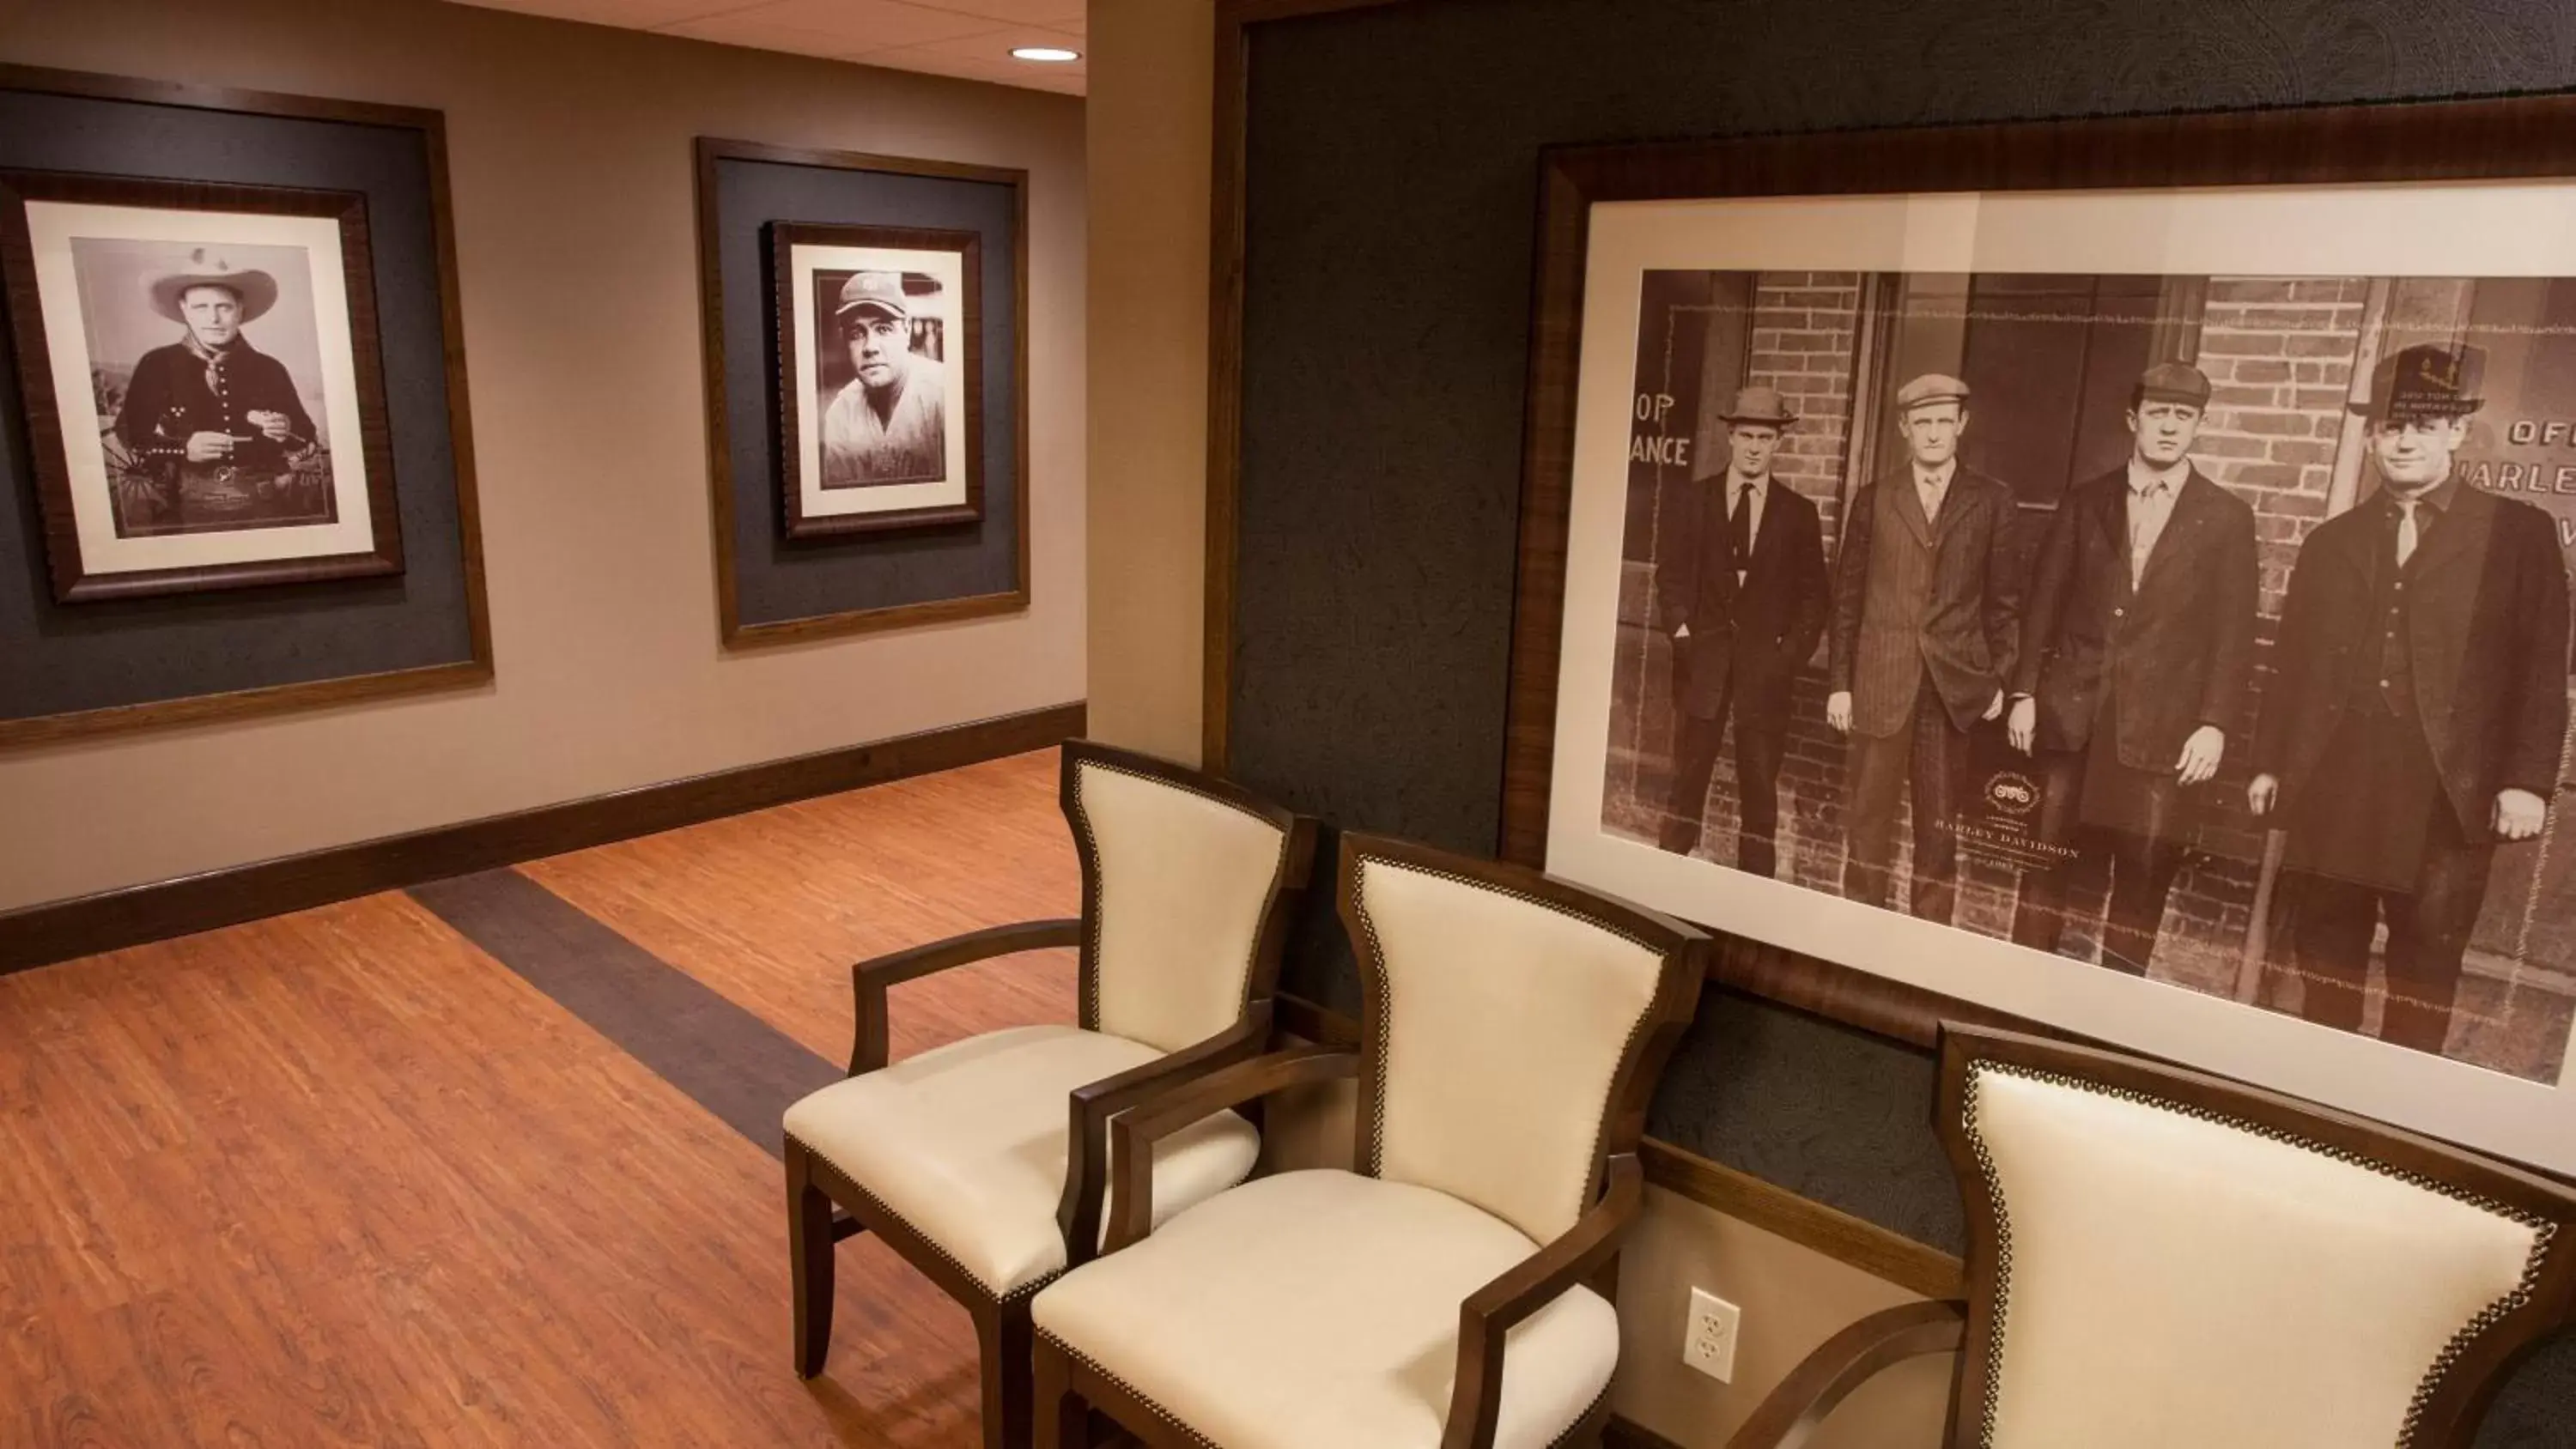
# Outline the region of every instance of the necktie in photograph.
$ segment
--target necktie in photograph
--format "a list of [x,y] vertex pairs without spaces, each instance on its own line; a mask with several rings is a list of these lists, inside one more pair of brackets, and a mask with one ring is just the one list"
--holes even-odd
[[1750,485],[1738,484],[1733,490],[1728,519],[1727,535],[1730,552],[1739,581],[1748,568],[1752,549]]
[[2410,560],[2419,543],[2417,515],[2419,500],[2409,498],[2397,501],[2400,512],[2396,543],[2396,559],[2401,568]]

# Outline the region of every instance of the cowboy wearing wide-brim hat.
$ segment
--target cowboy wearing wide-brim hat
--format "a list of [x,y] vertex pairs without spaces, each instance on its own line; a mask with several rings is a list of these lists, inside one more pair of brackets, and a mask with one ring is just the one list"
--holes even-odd
[[240,329],[275,308],[280,290],[275,275],[199,247],[179,266],[145,283],[147,305],[184,328],[181,338],[138,359],[114,426],[117,436],[157,483],[158,498],[140,501],[151,518],[125,521],[159,527],[230,521],[272,523],[275,503],[260,486],[284,474],[315,446],[317,431],[284,364],[253,347]]

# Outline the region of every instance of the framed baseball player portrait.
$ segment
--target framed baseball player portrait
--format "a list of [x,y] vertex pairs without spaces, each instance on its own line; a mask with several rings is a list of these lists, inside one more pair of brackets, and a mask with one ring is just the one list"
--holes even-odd
[[780,222],[770,227],[777,298],[782,495],[786,533],[791,538],[972,523],[981,517],[981,240],[973,231]]
[[64,602],[397,573],[404,566],[378,352],[364,197],[349,193],[61,173],[0,174],[0,261],[54,596]]
[[[2576,835],[2569,819],[2570,559],[2576,557],[2576,150],[2565,100],[2104,121],[1570,151],[1548,158],[1518,658],[1554,684],[1522,765],[1544,772],[1548,868],[1743,937],[2058,1029],[2214,1069],[2565,1172],[2576,1171]],[[1541,523],[1562,531],[1561,598],[1529,552]]]

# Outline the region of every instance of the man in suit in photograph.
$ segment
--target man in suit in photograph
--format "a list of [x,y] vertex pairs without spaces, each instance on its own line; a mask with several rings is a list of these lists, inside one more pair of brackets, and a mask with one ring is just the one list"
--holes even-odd
[[2436,1054],[2444,1050],[2463,962],[2484,901],[2495,845],[2539,836],[2557,780],[2568,720],[2569,592],[2554,522],[2542,509],[2468,486],[2452,467],[2480,399],[2485,357],[2478,347],[2409,346],[2376,367],[2367,406],[2369,446],[2381,483],[2375,494],[2316,528],[2301,550],[2288,592],[2257,738],[2249,807],[2284,824],[2297,899],[2293,946],[2308,1020],[2358,1031],[2375,928],[2388,926],[2382,1039]]
[[[2112,871],[2101,964],[2143,976],[2197,816],[2198,788],[2216,776],[2231,740],[2240,740],[2255,639],[2260,576],[2253,510],[2193,466],[2188,455],[2212,392],[2196,367],[2170,362],[2148,368],[2133,388],[2127,418],[2134,446],[2124,466],[2071,487],[2046,531],[2025,598],[2007,730],[2011,745],[2036,759],[2042,782],[2039,840],[2062,848],[2083,832],[2107,841]],[[2012,939],[2040,950],[2056,950],[2063,920],[2066,864],[2024,870]]]
[[1776,875],[1780,773],[1786,750],[1793,683],[1822,636],[1830,604],[1818,511],[1812,501],[1771,477],[1772,454],[1795,419],[1772,387],[1743,388],[1726,415],[1730,453],[1724,475],[1693,480],[1672,503],[1656,571],[1658,615],[1674,641],[1675,762],[1660,848],[1689,855],[1699,843],[1707,796],[1722,742],[1732,722],[1741,822],[1734,858],[1737,869],[1765,876]]
[[2006,485],[1962,465],[1956,452],[1969,420],[1969,386],[1955,377],[1929,373],[1904,384],[1894,399],[1910,457],[1902,468],[1859,491],[1844,525],[1835,570],[1827,719],[1852,740],[1847,766],[1845,898],[1885,907],[1890,898],[1897,802],[1911,780],[1913,855],[1910,907],[1918,917],[1948,923],[1957,896],[1955,814],[1969,785],[1970,726],[2001,714],[2016,645],[2015,606],[2005,546],[2016,503]]

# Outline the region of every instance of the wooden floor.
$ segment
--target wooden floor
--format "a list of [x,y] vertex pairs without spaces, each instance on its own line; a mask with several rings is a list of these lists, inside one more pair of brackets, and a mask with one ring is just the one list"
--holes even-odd
[[[966,1315],[872,1240],[843,1245],[835,1351],[824,1379],[802,1383],[789,1370],[783,1205],[776,1160],[399,893],[0,978],[0,1445],[962,1446],[977,1442],[974,1341]],[[1078,911],[1078,868],[1055,803],[1052,751],[772,810],[520,867],[527,876],[816,1052],[838,1061],[848,1050],[850,961],[975,926]],[[896,991],[896,1054],[1010,1022],[1072,1018],[1071,955],[1051,952],[953,972]]]

